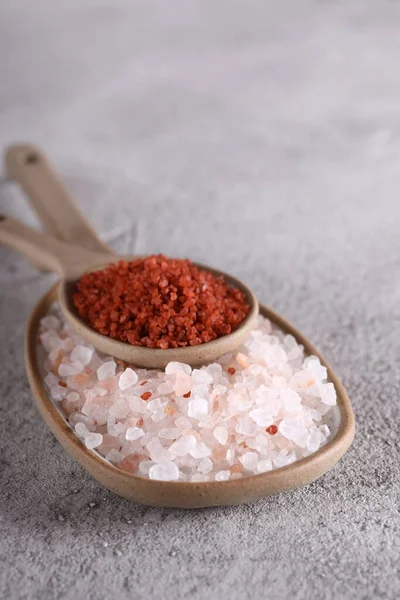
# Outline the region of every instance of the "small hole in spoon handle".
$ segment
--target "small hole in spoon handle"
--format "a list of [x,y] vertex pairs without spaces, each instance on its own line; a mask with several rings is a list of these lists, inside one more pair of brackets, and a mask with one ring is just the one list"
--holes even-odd
[[0,213],[0,222],[2,222],[6,220],[6,216],[5,215],[1,215]]
[[36,153],[32,152],[29,152],[25,158],[25,161],[24,161],[26,165],[34,165],[38,163],[39,161],[39,157]]

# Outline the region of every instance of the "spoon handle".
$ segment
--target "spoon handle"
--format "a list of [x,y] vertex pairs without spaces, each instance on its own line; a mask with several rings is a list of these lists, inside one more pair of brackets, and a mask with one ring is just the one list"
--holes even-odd
[[0,215],[0,242],[8,247],[17,251],[29,260],[34,262],[38,269],[49,270],[57,273],[66,278],[74,278],[79,276],[88,268],[97,264],[103,264],[117,260],[115,255],[96,252],[75,246],[39,232],[9,216]]
[[41,150],[30,144],[9,146],[4,156],[6,168],[10,177],[20,185],[28,197],[37,214],[49,233],[60,239],[97,252],[104,252],[108,254],[113,251],[98,238],[94,230],[74,202],[70,194],[50,162]]

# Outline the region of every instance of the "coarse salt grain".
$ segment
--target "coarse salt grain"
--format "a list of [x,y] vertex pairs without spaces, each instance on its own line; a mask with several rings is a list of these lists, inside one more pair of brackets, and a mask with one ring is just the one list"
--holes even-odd
[[87,366],[91,361],[93,354],[93,348],[86,347],[82,345],[78,345],[73,348],[70,356],[72,361],[75,361],[82,364],[83,366]]
[[317,357],[304,357],[303,348],[290,336],[286,336],[264,318],[259,318],[258,326],[251,332],[236,354],[223,356],[215,363],[194,369],[184,363],[174,362],[168,364],[165,371],[140,369],[135,370],[118,361],[119,373],[115,361],[90,348],[58,313],[55,319],[42,318],[40,333],[45,355],[44,382],[53,401],[88,448],[123,470],[153,479],[201,482],[236,479],[286,466],[320,449],[331,437],[337,426],[332,410],[336,403],[336,391],[334,385],[326,379],[327,373]]
[[162,481],[173,481],[179,479],[179,468],[175,463],[171,462],[167,462],[162,464],[156,464],[150,467],[149,472],[149,478]]
[[97,377],[99,381],[104,381],[102,380],[108,379],[114,376],[116,371],[116,363],[112,360],[108,360],[102,364],[97,370]]
[[119,379],[118,385],[121,390],[125,390],[131,387],[137,383],[138,379],[136,372],[132,369],[128,367],[125,370],[121,375]]

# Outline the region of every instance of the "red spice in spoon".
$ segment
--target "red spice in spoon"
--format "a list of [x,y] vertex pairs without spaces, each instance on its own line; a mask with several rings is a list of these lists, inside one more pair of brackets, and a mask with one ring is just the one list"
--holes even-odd
[[161,254],[131,261],[120,261],[103,269],[84,274],[77,283],[73,301],[81,317],[100,333],[129,344],[163,349],[197,345],[231,333],[239,326],[249,311],[249,306],[242,291],[229,285],[223,277],[218,277],[197,267],[189,260],[169,259]]

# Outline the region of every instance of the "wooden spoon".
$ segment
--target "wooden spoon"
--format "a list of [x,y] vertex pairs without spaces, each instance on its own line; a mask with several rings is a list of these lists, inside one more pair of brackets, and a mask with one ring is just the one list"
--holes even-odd
[[36,231],[13,218],[2,215],[0,219],[0,242],[18,251],[27,258],[33,260],[36,266],[42,270],[54,271],[60,275],[59,298],[60,305],[65,317],[82,337],[96,348],[106,354],[138,366],[149,368],[164,368],[170,361],[178,361],[193,365],[197,365],[214,361],[221,356],[236,349],[255,326],[258,314],[258,301],[250,289],[241,281],[229,275],[202,265],[197,266],[218,276],[222,275],[230,285],[242,290],[250,307],[249,312],[244,320],[234,332],[201,345],[177,348],[157,349],[132,345],[118,341],[94,331],[88,324],[79,317],[72,300],[77,281],[83,273],[103,267],[122,258],[130,260],[136,257],[120,256],[98,252],[72,245]]
[[198,264],[197,266],[218,276],[222,274],[229,284],[243,290],[251,310],[239,327],[232,333],[212,341],[196,346],[173,349],[155,349],[127,344],[98,333],[80,318],[72,302],[72,297],[77,279],[85,272],[103,267],[112,262],[116,262],[120,258],[131,259],[139,257],[120,257],[98,239],[95,233],[74,203],[49,162],[37,147],[26,145],[18,145],[8,149],[5,155],[5,162],[9,175],[19,183],[26,192],[44,225],[58,237],[74,242],[79,241],[79,246],[70,244],[38,232],[10,217],[4,215],[0,217],[0,242],[18,251],[40,270],[56,271],[61,277],[61,284],[59,288],[59,300],[64,315],[80,335],[100,351],[135,365],[148,368],[162,368],[172,361],[184,362],[194,366],[215,360],[222,355],[236,349],[255,325],[258,313],[258,301],[252,291],[241,281],[220,271]]
[[[299,344],[303,344],[306,353],[318,356],[322,364],[328,368],[328,379],[335,384],[337,395],[337,406],[336,415],[339,427],[333,439],[324,447],[310,456],[283,468],[233,481],[192,483],[155,481],[122,471],[100,457],[99,453],[87,449],[73,431],[49,397],[44,387],[38,355],[37,342],[41,318],[45,316],[58,297],[57,284],[39,301],[32,313],[27,326],[25,340],[25,354],[27,374],[38,409],[49,427],[66,451],[90,473],[100,483],[117,494],[134,501],[153,506],[188,508],[238,504],[257,500],[262,497],[308,484],[329,470],[343,455],[351,444],[354,437],[354,416],[348,396],[339,379],[320,354],[303,335],[282,318],[267,307],[261,306],[260,313],[285,332],[294,336]],[[30,145],[12,147],[7,153],[6,161],[10,175],[17,179],[27,193],[31,203],[43,221],[48,231],[61,240],[73,242],[80,246],[108,256],[112,251],[100,241],[76,207],[48,161],[39,149]],[[64,217],[58,220],[60,213]]]

